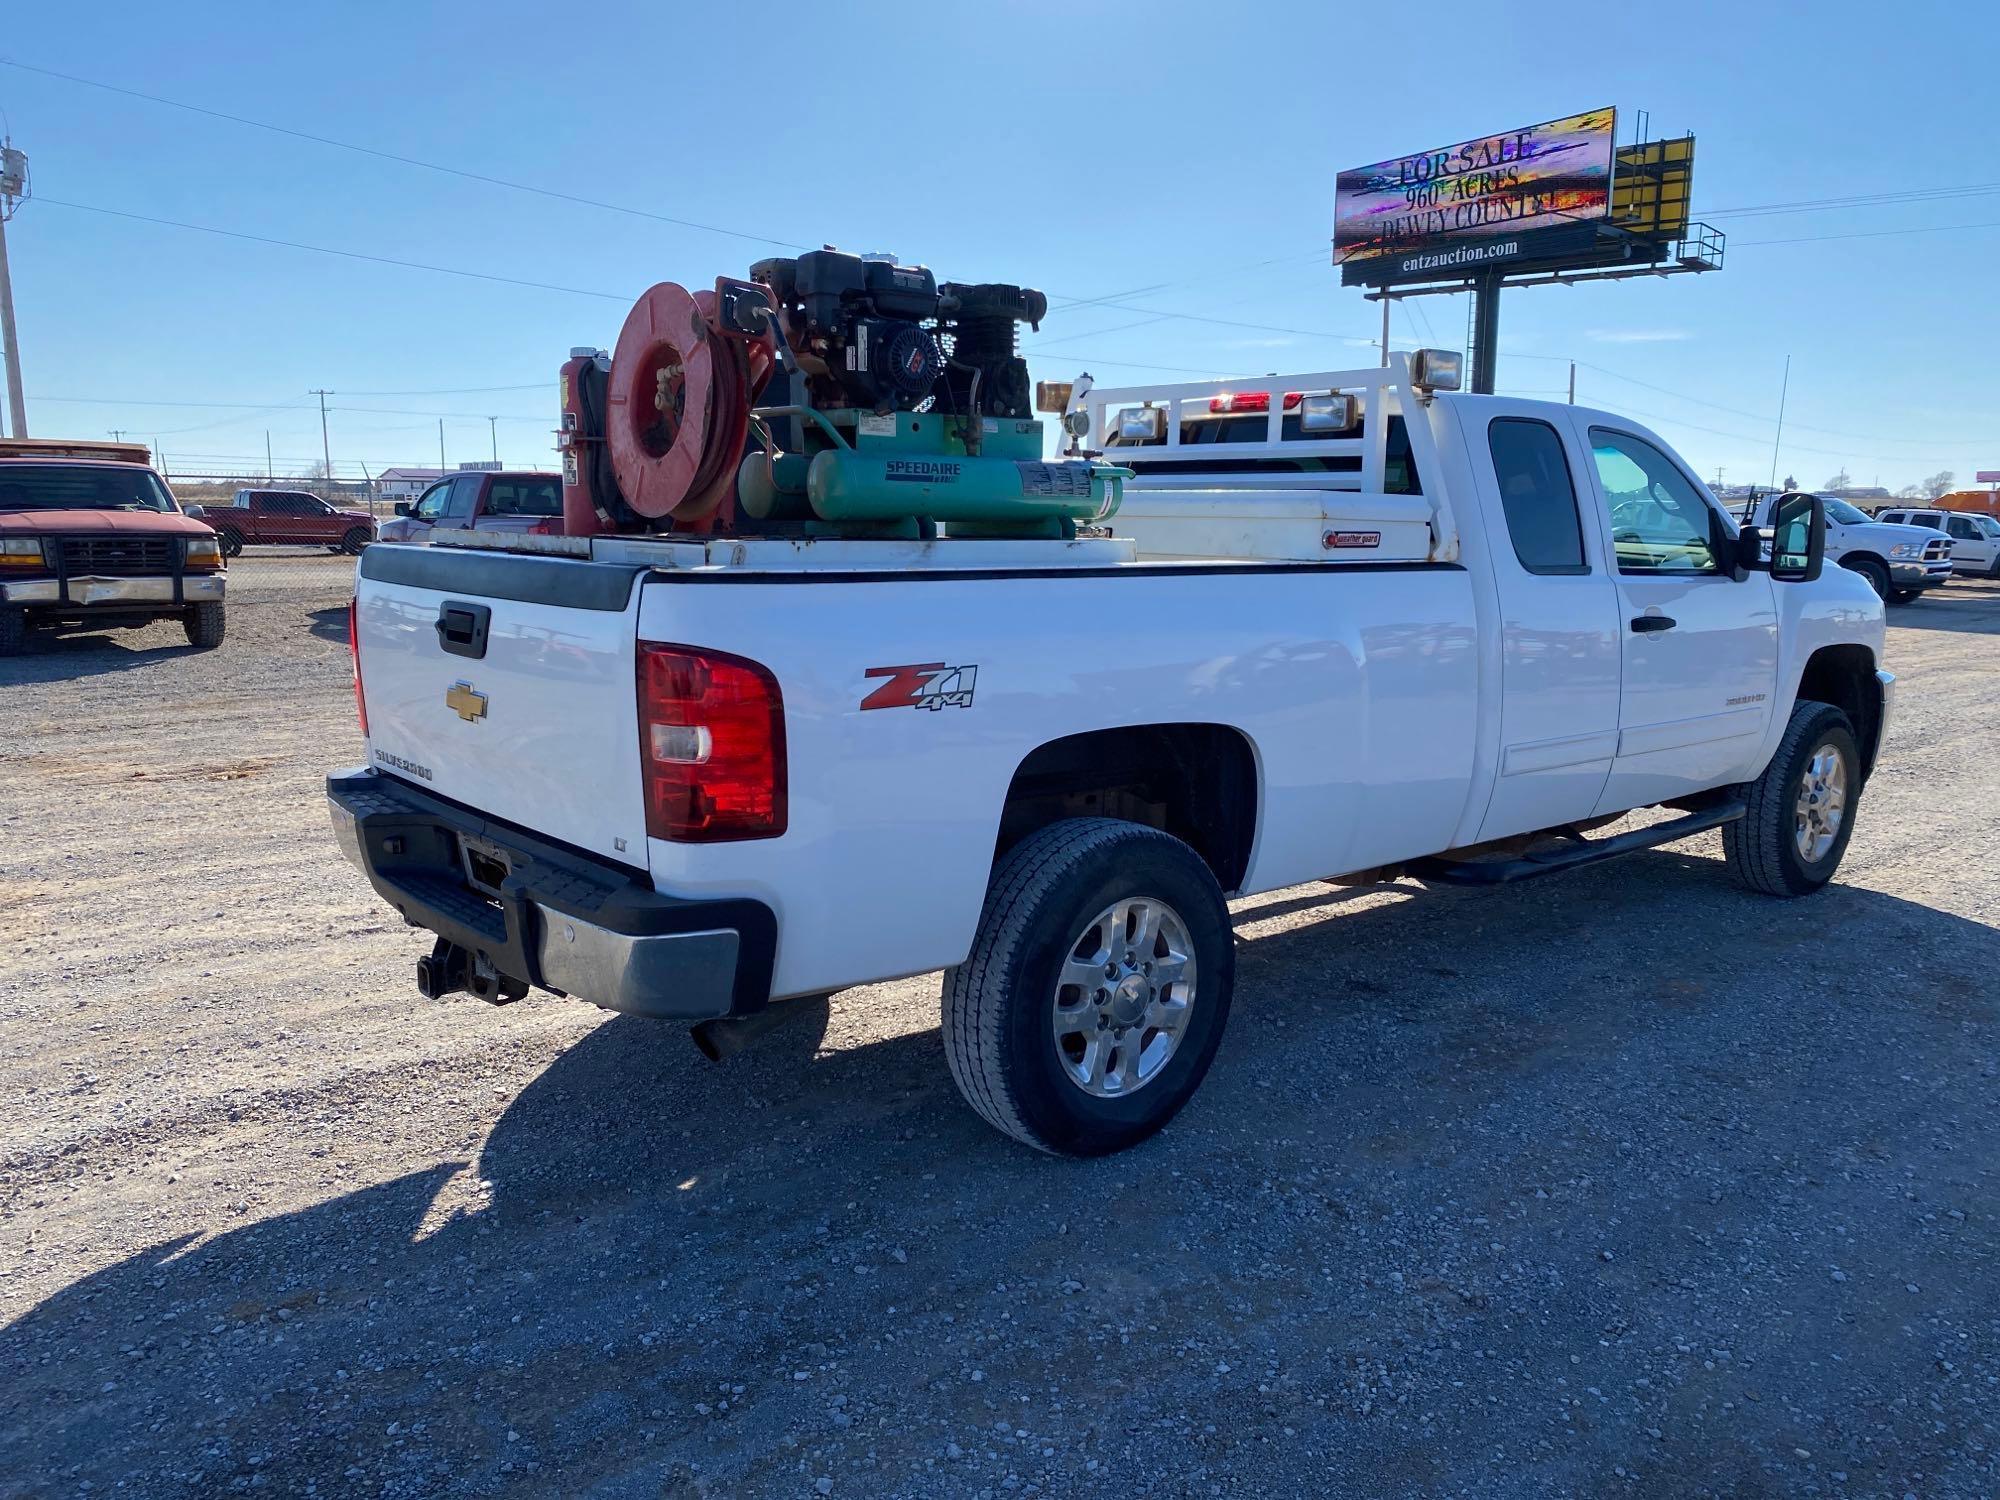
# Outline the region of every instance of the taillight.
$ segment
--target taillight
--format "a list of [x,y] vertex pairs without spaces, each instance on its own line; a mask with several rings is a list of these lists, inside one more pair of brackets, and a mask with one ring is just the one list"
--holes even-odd
[[765,667],[737,657],[683,647],[640,644],[637,667],[640,734],[648,835],[677,842],[711,842],[773,837],[785,832],[787,805],[783,707],[778,683]]
[[358,601],[351,599],[349,610],[349,638],[353,672],[355,702],[361,731],[365,737],[368,733],[368,722],[358,646]]

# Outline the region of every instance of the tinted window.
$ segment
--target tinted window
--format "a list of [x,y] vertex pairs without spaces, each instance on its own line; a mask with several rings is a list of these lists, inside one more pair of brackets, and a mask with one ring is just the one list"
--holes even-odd
[[0,511],[38,509],[131,509],[168,512],[176,508],[161,481],[149,470],[133,467],[104,467],[0,461]]
[[1592,454],[1610,513],[1615,554],[1620,573],[1709,574],[1719,570],[1710,542],[1711,509],[1693,484],[1657,447],[1633,436],[1601,428],[1591,428]]
[[446,511],[447,516],[457,518],[470,517],[483,477],[474,474],[461,476],[452,481],[451,495]]
[[1572,478],[1559,434],[1545,422],[1523,419],[1497,419],[1489,425],[1489,446],[1514,550],[1524,569],[1534,574],[1575,574],[1589,571],[1584,562],[1580,520]]
[[485,509],[487,514],[497,516],[555,517],[561,514],[561,494],[557,481],[550,479],[495,479],[490,488]]
[[1968,518],[1953,516],[1948,519],[1948,531],[1951,537],[1970,540],[1979,538],[1979,531]]
[[1936,512],[1916,512],[1909,517],[1910,524],[1935,529],[1940,528],[1941,514]]

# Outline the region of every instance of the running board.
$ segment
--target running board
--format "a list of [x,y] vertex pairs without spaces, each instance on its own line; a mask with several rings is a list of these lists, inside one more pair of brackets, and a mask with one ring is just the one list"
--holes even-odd
[[1429,883],[1484,886],[1508,883],[1570,870],[1659,846],[1739,820],[1746,814],[1747,806],[1742,800],[1732,800],[1667,821],[1595,841],[1577,837],[1566,846],[1508,859],[1458,860],[1435,856],[1408,862],[1406,874]]

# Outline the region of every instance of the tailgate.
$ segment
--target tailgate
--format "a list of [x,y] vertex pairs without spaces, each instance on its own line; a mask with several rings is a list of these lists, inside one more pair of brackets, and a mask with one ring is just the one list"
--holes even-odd
[[358,643],[372,765],[437,795],[570,846],[643,868],[647,851],[639,752],[635,667],[638,566],[469,550],[378,544],[361,554],[357,584]]

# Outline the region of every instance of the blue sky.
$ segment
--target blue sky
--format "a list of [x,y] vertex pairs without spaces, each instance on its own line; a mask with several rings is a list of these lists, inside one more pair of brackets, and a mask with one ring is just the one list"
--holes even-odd
[[[1508,293],[1500,340],[1502,390],[1558,395],[1577,359],[1579,400],[1629,412],[1665,433],[1708,478],[1768,479],[1783,362],[1793,356],[1780,472],[1817,486],[1838,471],[1895,488],[1940,469],[2000,468],[2000,167],[1991,164],[2000,10],[1964,3],[1625,6],[823,5],[584,7],[525,5],[140,6],[15,6],[0,57],[370,148],[738,232],[726,234],[570,203],[160,105],[15,67],[0,67],[0,111],[31,161],[36,195],[9,227],[33,432],[158,438],[176,472],[261,458],[267,428],[282,471],[319,457],[316,387],[327,387],[336,466],[436,463],[441,416],[449,461],[489,457],[492,415],[505,461],[547,461],[556,369],[572,344],[613,344],[629,300],[657,279],[703,284],[790,245],[893,251],[953,279],[1036,284],[1059,304],[1029,348],[1038,378],[1091,370],[1103,384],[1370,364],[1380,314],[1327,263],[1334,176],[1339,169],[1605,105],[1650,111],[1654,134],[1697,134],[1696,212],[1950,187],[1984,192],[1839,210],[1716,217],[1731,243],[1718,275]],[[1435,297],[1397,309],[1395,343],[1463,346],[1467,300]],[[520,286],[392,266],[111,216],[96,208],[548,285]]]

